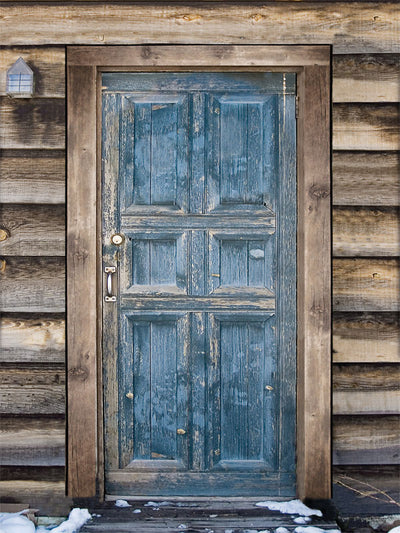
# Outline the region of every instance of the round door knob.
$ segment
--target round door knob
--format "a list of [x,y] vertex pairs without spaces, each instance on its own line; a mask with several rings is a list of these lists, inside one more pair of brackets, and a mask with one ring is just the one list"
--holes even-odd
[[181,435],[185,435],[186,433],[187,432],[183,429],[177,429],[177,434]]
[[134,394],[132,392],[128,392],[126,395],[126,396],[128,399],[132,399],[134,398]]
[[124,242],[125,239],[123,235],[119,234],[114,234],[113,236],[112,234],[111,240],[112,244],[119,246],[120,245]]

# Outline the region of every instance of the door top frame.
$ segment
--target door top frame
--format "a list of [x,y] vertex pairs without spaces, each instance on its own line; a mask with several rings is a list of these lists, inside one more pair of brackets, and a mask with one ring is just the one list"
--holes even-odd
[[299,498],[329,498],[331,489],[330,414],[331,312],[330,217],[330,69],[331,47],[327,45],[315,46],[233,45],[141,45],[137,46],[67,46],[67,295],[68,449],[67,469],[68,495],[76,497],[102,496],[103,463],[102,458],[101,389],[101,274],[99,270],[101,245],[99,172],[100,168],[98,122],[100,82],[100,71],[222,70],[296,71],[299,102],[298,131],[298,213],[297,356],[298,360],[297,407],[297,487]]

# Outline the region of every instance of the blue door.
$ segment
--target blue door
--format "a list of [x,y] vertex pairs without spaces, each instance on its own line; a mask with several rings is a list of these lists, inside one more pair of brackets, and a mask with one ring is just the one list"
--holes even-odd
[[259,495],[290,496],[295,495],[296,287],[296,161],[295,74],[291,73],[104,73],[102,77],[102,202],[103,268],[116,269],[103,275],[111,282],[103,309],[103,366],[106,493],[149,496],[255,496]]

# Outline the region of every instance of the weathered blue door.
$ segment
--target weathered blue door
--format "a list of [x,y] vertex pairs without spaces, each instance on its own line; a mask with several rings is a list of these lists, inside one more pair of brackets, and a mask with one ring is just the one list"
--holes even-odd
[[103,302],[103,362],[106,494],[154,495],[295,495],[296,284],[296,162],[295,73],[196,73],[105,73],[102,77],[102,129],[103,267],[116,267],[111,289],[117,299]]

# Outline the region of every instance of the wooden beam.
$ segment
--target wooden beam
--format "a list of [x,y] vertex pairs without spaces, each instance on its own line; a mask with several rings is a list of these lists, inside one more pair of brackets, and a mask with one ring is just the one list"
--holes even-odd
[[333,168],[333,201],[335,205],[400,206],[400,152],[359,152],[334,152],[332,164]]
[[0,333],[1,343],[0,362],[27,363],[64,363],[65,359],[65,321],[63,317],[55,315],[32,317],[10,315],[6,315],[1,318],[0,325]]
[[12,45],[77,44],[144,44],[148,43],[199,44],[292,44],[333,44],[334,54],[400,52],[397,23],[400,8],[397,2],[380,3],[372,2],[293,2],[288,10],[288,3],[281,2],[260,3],[247,5],[234,2],[211,2],[191,5],[167,4],[155,4],[150,7],[144,3],[94,3],[84,4],[34,3],[26,6],[17,3],[2,5],[0,12],[0,44]]
[[63,149],[65,146],[65,102],[61,99],[38,98],[26,99],[12,99],[8,97],[0,97],[0,148],[13,149]]
[[348,103],[361,102],[365,103],[382,102],[400,102],[400,54],[358,54],[356,55],[337,55],[333,57],[333,102],[338,103]]
[[338,311],[398,311],[400,307],[400,283],[399,268],[400,264],[398,259],[333,259],[333,310]]
[[65,152],[61,150],[2,150],[0,154],[0,198],[3,203],[52,204],[65,204]]
[[34,72],[34,96],[37,97],[65,98],[65,47],[27,47],[16,47],[2,48],[0,56],[0,96],[6,95],[6,72],[19,57],[22,57]]
[[400,318],[397,314],[389,313],[334,313],[333,328],[333,363],[388,363],[395,362],[400,363]]
[[333,256],[339,257],[349,256],[368,257],[366,256],[377,257],[400,256],[400,212],[398,208],[392,208],[346,207],[338,208],[338,207],[333,210],[332,228],[333,232]]
[[22,418],[24,417],[12,418],[2,417],[0,432],[0,464],[9,466],[13,465],[20,466],[65,466],[65,422],[63,418]]
[[333,108],[333,150],[361,150],[365,151],[388,150],[400,150],[400,130],[398,126],[400,122],[400,110],[398,104],[335,104]]
[[400,417],[396,416],[366,416],[333,416],[333,464],[340,465],[360,464],[364,465],[373,464],[400,464],[400,456],[398,452],[398,437],[400,430]]
[[1,261],[4,269],[0,274],[1,285],[0,298],[0,310],[4,312],[24,312],[28,310],[33,313],[38,312],[64,312],[65,290],[65,259],[50,257],[45,258],[21,257],[7,257]]
[[65,207],[62,205],[6,205],[1,206],[0,215],[0,226],[4,232],[1,235],[3,239],[0,243],[0,254],[11,256],[65,256]]

